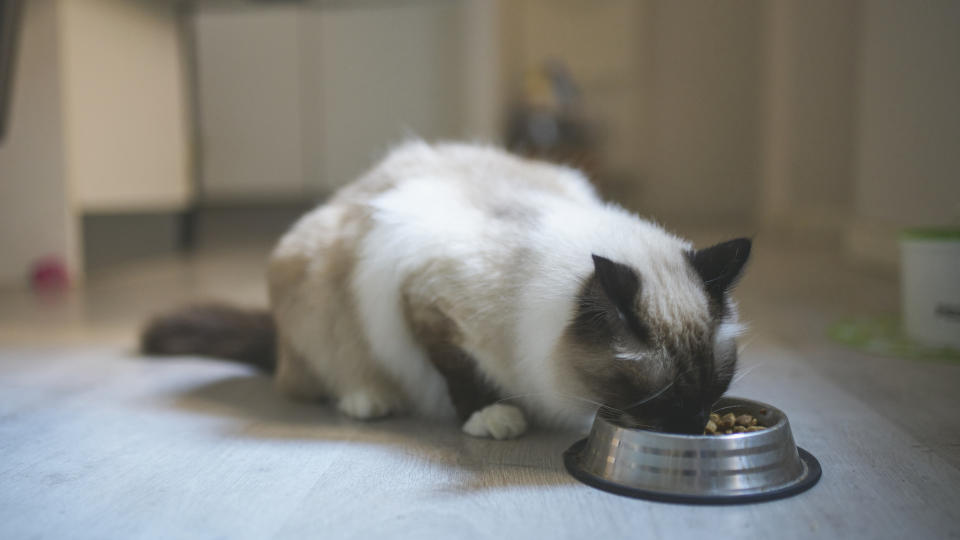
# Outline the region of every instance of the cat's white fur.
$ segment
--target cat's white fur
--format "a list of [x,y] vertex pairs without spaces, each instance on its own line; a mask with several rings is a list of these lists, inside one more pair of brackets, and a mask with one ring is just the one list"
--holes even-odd
[[[565,327],[571,320],[578,291],[593,270],[592,253],[632,266],[642,277],[644,300],[652,313],[669,324],[708,324],[704,289],[693,285],[684,255],[690,244],[618,207],[601,201],[581,173],[570,168],[523,160],[494,148],[455,144],[433,145],[413,141],[396,149],[375,168],[324,205],[302,218],[281,240],[272,257],[269,274],[272,304],[281,343],[277,383],[290,393],[307,396],[332,395],[342,411],[356,417],[373,417],[408,408],[423,415],[450,416],[453,411],[444,381],[413,336],[404,313],[404,297],[439,306],[462,330],[464,350],[471,354],[487,378],[513,403],[542,421],[581,426],[592,408],[575,397],[584,389],[559,370],[555,352]],[[475,413],[463,427],[469,434],[498,437],[520,435],[527,426],[520,409],[499,404]],[[731,347],[738,329],[734,316],[716,332],[718,357]],[[621,351],[625,355],[644,361],[640,351]]]

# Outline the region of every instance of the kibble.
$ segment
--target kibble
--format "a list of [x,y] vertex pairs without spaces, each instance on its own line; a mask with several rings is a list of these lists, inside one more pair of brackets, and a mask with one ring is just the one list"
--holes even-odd
[[721,415],[717,413],[711,413],[705,427],[704,435],[721,435],[739,433],[746,433],[760,431],[767,429],[765,426],[759,425],[758,419],[752,415],[745,413],[737,415],[731,412]]

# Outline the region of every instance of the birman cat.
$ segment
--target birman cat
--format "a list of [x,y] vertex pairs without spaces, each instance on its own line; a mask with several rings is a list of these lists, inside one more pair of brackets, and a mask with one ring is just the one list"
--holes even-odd
[[599,198],[582,173],[570,168],[521,158],[491,147],[461,144],[432,145],[417,141],[396,148],[373,169],[296,222],[277,244],[268,263],[270,312],[245,311],[225,306],[196,306],[154,319],[142,336],[143,350],[153,354],[199,354],[232,358],[275,372],[276,385],[283,393],[301,399],[331,401],[344,415],[364,420],[409,412],[435,418],[457,416],[467,434],[506,440],[523,434],[531,420],[549,426],[582,426],[600,405],[627,416],[638,426],[684,433],[701,433],[711,406],[727,389],[737,365],[738,315],[728,292],[740,276],[750,253],[751,240],[737,239],[699,250],[658,226]]

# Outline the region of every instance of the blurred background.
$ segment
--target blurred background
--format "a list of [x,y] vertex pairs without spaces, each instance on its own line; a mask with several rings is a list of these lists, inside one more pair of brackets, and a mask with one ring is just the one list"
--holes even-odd
[[[415,536],[449,527],[446,537],[547,536],[550,525],[564,536],[636,537],[699,538],[720,529],[723,537],[858,538],[957,538],[960,521],[960,61],[960,0],[0,0],[0,538],[211,538]],[[340,419],[333,409],[289,402],[247,367],[194,356],[153,362],[136,352],[137,331],[152,314],[209,298],[252,307],[266,306],[264,267],[271,246],[293,220],[373,165],[391,146],[411,137],[485,142],[582,167],[604,195],[702,246],[744,235],[754,237],[750,263],[735,293],[746,331],[730,393],[772,403],[788,412],[795,439],[825,463],[823,484],[791,503],[710,512],[682,507],[643,506],[581,487],[563,471],[561,455],[574,435],[534,433],[515,444],[461,438],[454,424],[405,420],[360,424]]]
[[[831,285],[836,266],[875,280],[889,298],[881,308],[896,310],[897,232],[905,227],[956,224],[960,213],[960,4],[951,0],[792,1],[622,0],[318,0],[288,1],[4,0],[0,65],[4,134],[0,147],[0,280],[10,332],[27,332],[37,320],[57,312],[67,319],[134,316],[117,305],[156,296],[150,307],[203,293],[262,300],[259,272],[270,244],[294,218],[372,165],[392,145],[408,137],[492,142],[528,155],[547,157],[585,168],[605,196],[698,241],[734,234],[757,235],[759,250],[817,254],[817,265],[771,261],[771,268],[792,269],[829,297],[843,292]],[[32,291],[68,290],[57,300],[38,300]],[[105,284],[126,283],[124,296]]]

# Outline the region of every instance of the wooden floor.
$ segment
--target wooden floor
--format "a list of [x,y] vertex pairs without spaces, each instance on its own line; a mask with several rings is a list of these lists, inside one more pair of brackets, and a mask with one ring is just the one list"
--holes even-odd
[[146,313],[199,296],[216,296],[254,303],[262,300],[259,250],[214,253],[192,260],[170,260],[126,268],[94,279],[85,292],[62,299],[38,299],[23,293],[0,293],[0,538],[641,538],[960,538],[960,366],[865,356],[838,348],[822,339],[826,324],[842,315],[896,310],[896,283],[845,267],[827,251],[781,249],[757,242],[757,258],[741,288],[742,312],[753,324],[733,394],[774,403],[789,414],[797,442],[821,460],[824,478],[812,490],[790,499],[754,505],[703,507],[646,502],[608,494],[575,482],[562,468],[561,452],[582,434],[536,432],[512,442],[477,440],[461,434],[456,427],[400,418],[361,425],[344,419],[324,407],[288,403],[274,393],[268,380],[239,366],[196,358],[152,362],[131,353],[133,332]]

